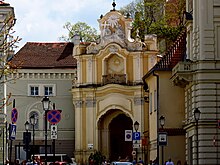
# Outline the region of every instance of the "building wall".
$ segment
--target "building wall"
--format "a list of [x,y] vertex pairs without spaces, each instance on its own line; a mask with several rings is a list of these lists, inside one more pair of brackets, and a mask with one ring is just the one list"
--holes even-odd
[[[165,116],[165,121],[164,130],[168,132],[167,146],[164,146],[164,162],[170,158],[175,162],[179,160],[184,163],[185,159],[185,138],[184,134],[179,135],[175,132],[171,133],[169,130],[179,129],[183,129],[184,113],[184,91],[183,89],[173,85],[170,79],[171,75],[171,71],[154,71],[159,77],[159,88],[157,87],[157,77],[152,74],[145,80],[147,82],[149,89],[149,122],[150,144],[150,160],[155,160],[157,156],[157,151],[159,148],[159,157],[160,163],[162,158],[162,153],[161,146],[157,147],[157,133],[161,127],[159,121],[160,116]],[[157,97],[157,93],[158,89],[159,89],[159,103]],[[178,140],[178,148],[176,148],[176,143]],[[157,106],[157,101],[159,104]],[[159,106],[159,109],[156,107]]]
[[[71,69],[51,69],[46,70],[30,69],[19,69],[17,74],[12,74],[11,79],[17,78],[16,80],[12,80],[7,82],[7,95],[11,94],[10,100],[11,104],[7,108],[7,121],[11,122],[11,111],[13,107],[12,101],[15,100],[15,106],[18,111],[18,118],[16,124],[17,129],[16,132],[16,140],[13,141],[13,145],[23,145],[23,133],[25,130],[24,124],[27,120],[30,122],[29,118],[32,111],[38,112],[39,127],[35,131],[35,145],[44,145],[44,137],[45,139],[44,130],[44,112],[41,101],[44,97],[44,93],[38,96],[29,96],[29,87],[28,85],[32,84],[38,85],[51,84],[55,85],[55,96],[49,96],[51,103],[49,111],[53,109],[53,103],[55,103],[55,109],[62,110],[61,115],[61,121],[57,124],[58,128],[58,136],[56,144],[56,153],[66,153],[70,156],[73,156],[74,146],[75,130],[74,113],[75,115],[74,108],[72,102],[71,87],[72,89],[72,81],[75,76],[75,71]],[[48,145],[52,145],[51,135],[50,132],[50,128],[48,128]],[[12,158],[15,158],[15,151],[13,147]],[[30,131],[33,132],[32,128]]]
[[[217,127],[217,122],[219,118],[219,87],[220,82],[219,75],[220,62],[219,61],[219,42],[220,38],[219,34],[220,12],[220,2],[217,0],[193,0],[193,5],[187,5],[187,10],[193,15],[193,20],[187,22],[187,27],[188,31],[187,40],[191,44],[187,44],[187,52],[188,58],[192,61],[188,72],[186,72],[189,79],[188,80],[185,87],[185,109],[186,117],[185,121],[186,137],[186,158],[189,164],[198,164],[202,165],[209,164],[219,164],[220,161],[219,156],[218,147],[214,141],[218,139],[219,131]],[[201,113],[198,123],[198,136],[193,112],[197,107]],[[187,0],[187,4],[192,4],[190,0]],[[179,77],[186,77],[182,74],[179,74]]]

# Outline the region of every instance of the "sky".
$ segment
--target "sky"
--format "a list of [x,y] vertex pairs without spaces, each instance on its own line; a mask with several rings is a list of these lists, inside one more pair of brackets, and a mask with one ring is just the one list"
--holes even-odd
[[[78,22],[85,22],[90,26],[98,30],[98,20],[101,14],[104,15],[112,9],[113,9],[112,4],[113,0],[4,0],[4,2],[9,3],[14,9],[16,19],[16,23],[14,29],[16,31],[13,36],[18,36],[22,39],[18,45],[19,49],[27,42],[59,42],[58,38],[63,35],[67,35],[68,31],[62,27],[66,22],[70,22],[74,24]],[[116,6],[116,10],[117,10],[133,1],[131,0],[115,0]]]

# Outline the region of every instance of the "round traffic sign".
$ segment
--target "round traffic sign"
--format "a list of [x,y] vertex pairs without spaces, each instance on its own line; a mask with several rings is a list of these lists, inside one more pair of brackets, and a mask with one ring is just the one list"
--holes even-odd
[[136,151],[132,151],[132,155],[135,156],[136,155]]
[[49,112],[48,110],[47,117],[48,121],[52,124],[57,124],[61,119],[61,114],[59,110],[50,110]]
[[131,139],[131,135],[130,134],[126,134],[126,138],[129,139]]
[[15,124],[17,120],[18,116],[18,112],[16,108],[13,108],[11,112],[11,120],[13,124]]

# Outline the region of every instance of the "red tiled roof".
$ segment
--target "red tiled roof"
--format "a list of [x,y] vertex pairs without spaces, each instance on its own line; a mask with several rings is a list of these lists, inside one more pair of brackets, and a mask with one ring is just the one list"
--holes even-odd
[[46,43],[28,42],[27,42],[15,55],[10,62],[12,63],[12,66],[16,66],[20,68],[76,68],[77,64],[77,60],[72,56],[73,47],[73,43],[69,42]]
[[166,53],[150,70],[146,75],[142,78],[143,80],[150,76],[153,72],[158,70],[161,71],[171,71],[176,64],[181,61],[185,60],[186,52],[186,31],[184,30]]

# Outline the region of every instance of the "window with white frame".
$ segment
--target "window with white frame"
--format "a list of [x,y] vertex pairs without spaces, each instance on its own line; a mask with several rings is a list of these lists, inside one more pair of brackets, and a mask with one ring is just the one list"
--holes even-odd
[[53,86],[44,86],[44,96],[52,96],[53,94]]
[[39,86],[37,86],[31,85],[30,88],[30,95],[33,96],[38,96],[39,94]]
[[56,85],[54,84],[28,84],[28,96],[55,96],[56,94]]

